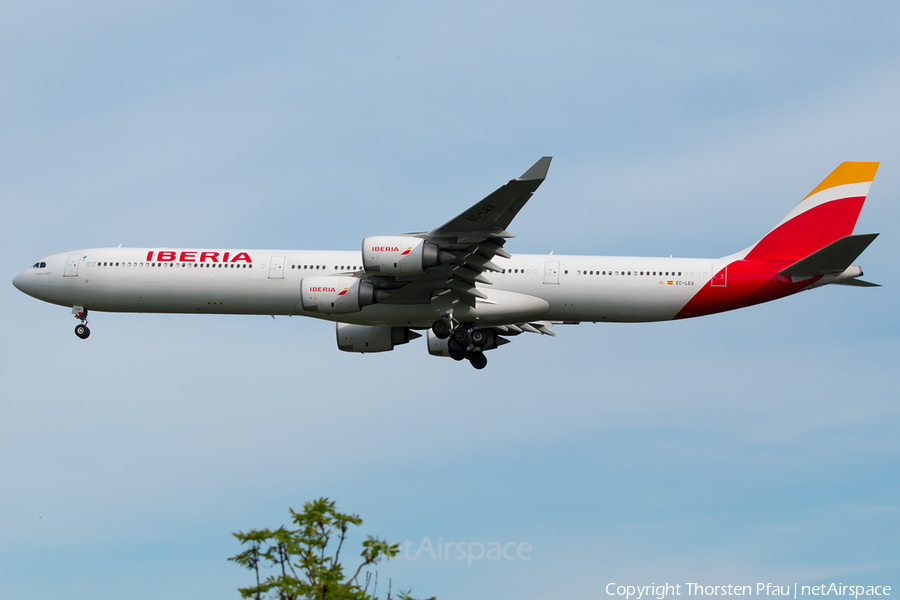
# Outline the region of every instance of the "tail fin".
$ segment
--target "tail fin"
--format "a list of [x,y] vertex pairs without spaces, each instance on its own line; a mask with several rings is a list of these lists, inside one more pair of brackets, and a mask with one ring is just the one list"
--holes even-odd
[[744,258],[750,260],[797,261],[852,233],[878,167],[878,162],[848,162],[842,163],[789,213],[774,229],[748,250]]

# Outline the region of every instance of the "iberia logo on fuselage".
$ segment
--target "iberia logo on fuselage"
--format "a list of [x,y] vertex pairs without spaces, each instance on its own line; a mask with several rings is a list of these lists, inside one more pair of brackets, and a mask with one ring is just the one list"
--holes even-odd
[[412,248],[413,247],[408,247],[405,251],[400,254],[402,255],[400,256],[407,255],[411,252]]
[[338,296],[342,296],[346,294],[349,289],[349,287],[347,287],[342,290],[342,291],[338,293]]
[[235,263],[239,262],[248,263],[253,263],[248,253],[244,251],[238,252],[232,256],[230,251],[225,252],[209,251],[171,251],[167,250],[155,251],[150,250],[147,255],[146,261],[169,262],[230,263]]

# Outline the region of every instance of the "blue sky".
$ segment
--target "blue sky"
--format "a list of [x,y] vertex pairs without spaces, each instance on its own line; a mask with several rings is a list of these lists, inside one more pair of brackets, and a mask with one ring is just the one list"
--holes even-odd
[[366,520],[360,531],[396,540],[530,543],[528,561],[400,560],[382,567],[381,578],[439,597],[600,598],[607,583],[855,583],[900,586],[900,471],[897,292],[900,69],[899,10],[892,3],[628,3],[183,3],[33,2],[0,7],[0,199],[5,219],[6,282],[43,256],[78,248],[117,245],[329,249],[356,249],[364,236],[426,230],[446,221],[545,155],[555,156],[548,179],[512,225],[511,252],[723,256],[754,243],[842,160],[883,161],[856,231],[883,233],[859,261],[879,289],[827,288],[732,313],[676,323],[559,327],[557,338],[522,336],[492,355],[485,371],[428,356],[421,340],[385,354],[359,356],[338,352],[331,323],[287,318],[94,314],[88,342],[76,339],[69,311],[33,300],[6,284],[0,291],[7,316],[0,368],[5,389],[0,407],[0,597],[22,598],[234,598],[250,576],[225,560],[239,550],[229,532],[285,523],[288,507],[324,495]]

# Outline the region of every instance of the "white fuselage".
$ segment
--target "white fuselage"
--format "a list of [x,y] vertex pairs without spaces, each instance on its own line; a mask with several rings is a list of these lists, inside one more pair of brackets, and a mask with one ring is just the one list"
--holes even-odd
[[[306,311],[300,301],[302,278],[357,273],[363,270],[361,252],[329,251],[241,250],[237,251],[134,248],[99,248],[54,255],[19,275],[13,283],[24,292],[51,303],[108,312],[298,315],[357,324],[429,327],[446,306],[439,297],[427,302],[397,304],[391,298],[350,313],[337,315]],[[508,259],[494,258],[502,272],[485,272],[494,285],[478,284],[478,289],[489,297],[476,300],[476,307],[459,306],[455,314],[481,326],[539,319],[562,322],[597,321],[626,322],[671,320],[702,287],[710,284],[710,276],[717,271],[718,259],[697,259],[519,254]]]

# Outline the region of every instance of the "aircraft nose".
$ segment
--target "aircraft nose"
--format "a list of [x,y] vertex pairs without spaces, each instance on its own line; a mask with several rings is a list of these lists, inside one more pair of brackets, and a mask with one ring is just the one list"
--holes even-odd
[[15,287],[21,291],[24,291],[23,288],[25,285],[25,273],[21,273],[15,277],[12,282]]

